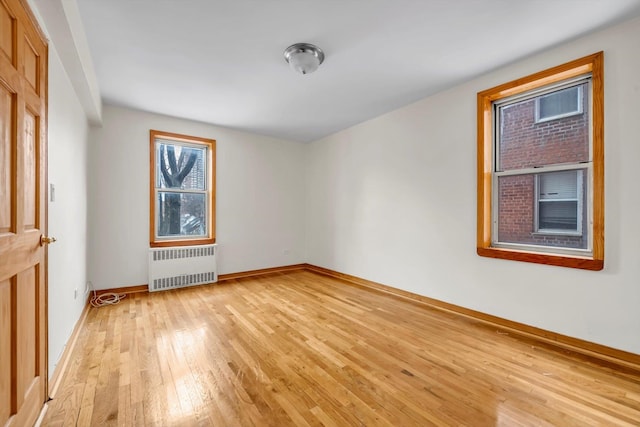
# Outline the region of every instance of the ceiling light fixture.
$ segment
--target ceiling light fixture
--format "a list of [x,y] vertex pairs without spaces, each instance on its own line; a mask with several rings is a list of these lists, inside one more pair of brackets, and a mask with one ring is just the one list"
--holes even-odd
[[284,54],[285,59],[294,70],[303,74],[308,74],[314,72],[324,60],[325,55],[322,50],[313,44],[305,43],[296,43],[285,49]]

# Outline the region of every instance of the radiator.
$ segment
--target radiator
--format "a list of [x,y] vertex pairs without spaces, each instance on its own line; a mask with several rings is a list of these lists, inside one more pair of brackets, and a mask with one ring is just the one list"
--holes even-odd
[[149,249],[149,292],[157,291],[217,282],[216,244],[212,245],[153,248]]

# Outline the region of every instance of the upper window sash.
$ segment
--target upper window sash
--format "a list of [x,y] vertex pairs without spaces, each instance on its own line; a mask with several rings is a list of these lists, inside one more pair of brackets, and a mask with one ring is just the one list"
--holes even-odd
[[162,185],[163,178],[161,170],[157,169],[156,174],[155,187],[160,190],[175,191],[196,191],[207,192],[209,189],[209,180],[207,179],[209,175],[209,153],[210,149],[207,144],[199,144],[182,141],[160,138],[155,138],[155,155],[156,153],[155,166],[161,163],[161,153],[159,147],[161,145],[176,145],[182,148],[199,150],[203,151],[202,173],[203,175],[202,189],[186,188],[177,188],[165,186]]
[[[492,166],[494,173],[499,173],[506,172],[513,169],[503,167],[500,156],[501,150],[498,148],[501,143],[501,119],[500,114],[501,108],[508,107],[520,103],[533,100],[536,104],[534,108],[535,110],[535,124],[542,123],[583,113],[582,106],[583,99],[582,94],[582,85],[586,84],[588,92],[588,98],[591,102],[593,98],[591,81],[592,79],[591,72],[571,79],[547,85],[546,86],[501,99],[492,102],[492,109],[493,125],[492,130],[493,142],[491,148],[493,162]],[[538,120],[538,107],[537,102],[539,98],[557,91],[577,86],[580,91],[580,112],[568,114],[542,120]],[[580,161],[572,162],[567,162],[567,164],[575,164],[589,162],[593,160],[592,126],[589,126],[589,133],[588,156]],[[556,165],[565,165],[564,161],[559,163],[542,163],[533,165],[534,168],[543,168]],[[587,111],[589,124],[592,123],[592,109],[588,107]],[[521,169],[520,173],[526,173],[527,168],[513,168],[517,170]]]

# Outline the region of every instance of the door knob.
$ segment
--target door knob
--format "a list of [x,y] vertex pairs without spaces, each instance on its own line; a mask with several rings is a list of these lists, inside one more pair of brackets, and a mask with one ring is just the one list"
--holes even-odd
[[49,244],[56,242],[56,238],[54,237],[52,237],[41,235],[40,241],[40,245],[42,246],[46,244],[48,245]]

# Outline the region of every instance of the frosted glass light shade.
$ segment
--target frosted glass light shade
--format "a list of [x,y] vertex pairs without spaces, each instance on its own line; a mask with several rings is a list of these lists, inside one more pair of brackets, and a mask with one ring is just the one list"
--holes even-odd
[[314,45],[306,43],[297,43],[285,49],[284,54],[285,59],[289,64],[292,69],[302,74],[308,74],[314,72],[324,60],[324,54],[321,49]]

